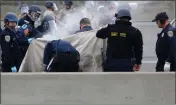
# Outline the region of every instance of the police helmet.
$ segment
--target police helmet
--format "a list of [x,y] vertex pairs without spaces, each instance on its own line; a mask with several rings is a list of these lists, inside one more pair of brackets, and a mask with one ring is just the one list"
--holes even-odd
[[57,6],[56,5],[53,1],[46,1],[45,3],[45,7],[48,8],[52,8],[54,10],[58,10]]
[[56,25],[55,20],[52,16],[48,15],[44,16],[44,17],[41,23],[42,28],[46,31],[50,30],[48,29],[54,29],[52,30],[56,29]]
[[73,4],[72,0],[64,0],[64,5],[73,5]]
[[127,19],[131,20],[131,12],[127,9],[120,9],[116,15],[114,16],[117,18],[129,18]]
[[8,14],[7,12],[4,18],[4,20],[7,20],[9,22],[18,22],[18,18],[16,14],[12,12],[8,12]]
[[37,5],[31,5],[29,8],[29,13],[32,12],[37,12],[37,13],[41,14],[41,10],[39,6]]

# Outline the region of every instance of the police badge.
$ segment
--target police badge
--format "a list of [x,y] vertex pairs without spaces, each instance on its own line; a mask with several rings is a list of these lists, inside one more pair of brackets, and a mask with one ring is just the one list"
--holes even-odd
[[168,35],[169,37],[173,37],[174,34],[173,31],[168,31]]
[[164,33],[162,33],[162,37],[164,37]]
[[5,41],[7,42],[11,41],[9,40],[11,39],[9,35],[6,35],[5,37]]

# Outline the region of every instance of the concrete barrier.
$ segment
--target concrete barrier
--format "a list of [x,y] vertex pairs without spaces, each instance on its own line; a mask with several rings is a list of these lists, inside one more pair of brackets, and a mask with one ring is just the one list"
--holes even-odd
[[1,100],[2,104],[55,104],[59,105],[64,104],[70,105],[69,104],[85,105],[89,104],[135,104],[146,105],[155,104],[164,105],[175,104],[175,73],[149,73],[139,72],[137,73],[59,73],[61,74],[55,73],[11,73],[7,74],[1,73]]

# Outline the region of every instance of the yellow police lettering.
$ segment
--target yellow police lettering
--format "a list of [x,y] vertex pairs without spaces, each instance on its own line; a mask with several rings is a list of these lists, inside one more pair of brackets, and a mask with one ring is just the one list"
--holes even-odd
[[127,36],[126,33],[120,33],[121,38],[122,37],[126,37]]
[[111,36],[118,36],[118,33],[116,32],[111,32]]

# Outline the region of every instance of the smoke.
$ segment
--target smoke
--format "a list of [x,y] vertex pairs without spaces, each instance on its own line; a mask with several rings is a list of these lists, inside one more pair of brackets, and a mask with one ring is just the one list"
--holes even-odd
[[[73,12],[68,12],[64,17],[60,23],[62,24],[57,24],[57,30],[54,31],[55,34],[53,35],[53,30],[49,33],[53,36],[58,38],[61,38],[69,36],[75,34],[76,31],[80,30],[80,20],[85,17],[90,19],[92,28],[95,29],[99,28],[100,27],[111,22],[107,21],[108,19],[110,20],[111,15],[109,14],[108,7],[107,5],[100,5],[94,1],[86,1],[85,4],[79,7],[75,8],[75,11]],[[99,8],[102,7],[104,8]]]
[[[68,36],[73,35],[76,31],[80,29],[80,27],[79,23],[82,18],[86,17],[90,19],[93,30],[103,26],[107,24],[112,24],[115,22],[115,18],[114,15],[117,11],[118,8],[130,8],[132,13],[132,21],[139,20],[139,21],[143,20],[152,20],[154,16],[157,12],[152,16],[148,15],[150,14],[147,14],[139,15],[144,12],[145,8],[143,7],[146,6],[150,9],[146,3],[137,1],[130,2],[114,1],[86,1],[85,4],[79,7],[76,7],[74,12],[68,12],[62,20],[62,24],[57,24],[58,28],[56,32],[55,31],[55,36],[57,36],[59,38],[67,37]],[[142,4],[143,6],[141,6]],[[144,4],[146,5],[143,5]],[[144,15],[146,16],[143,16]]]

